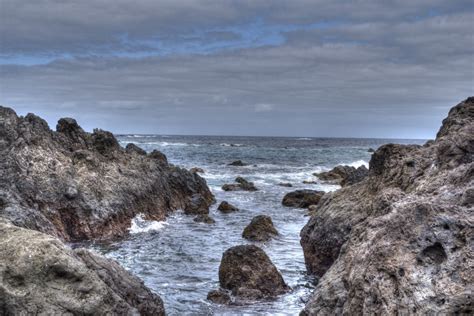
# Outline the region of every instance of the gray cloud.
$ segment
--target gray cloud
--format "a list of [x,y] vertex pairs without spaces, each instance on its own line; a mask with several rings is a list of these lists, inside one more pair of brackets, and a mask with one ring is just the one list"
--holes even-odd
[[[157,36],[178,41],[200,29],[205,34],[212,32],[205,41],[232,40],[236,35],[227,29],[262,17],[266,23],[286,24],[317,23],[334,19],[340,22],[328,26],[281,32],[285,40],[280,44],[219,51],[211,54],[187,54],[133,58],[94,56],[58,60],[45,65],[3,65],[0,76],[0,103],[15,107],[20,113],[35,112],[47,117],[52,125],[61,116],[74,116],[88,129],[99,126],[120,133],[211,134],[378,137],[432,137],[451,106],[473,93],[474,80],[473,13],[469,3],[442,1],[395,1],[390,6],[378,1],[361,1],[356,4],[319,1],[276,2],[271,6],[265,1],[232,2],[174,1],[166,2],[144,1],[137,5],[121,2],[95,1],[93,9],[82,2],[56,5],[44,0],[13,10],[10,1],[3,0],[1,5],[10,8],[14,17],[2,22],[2,54],[69,52],[90,52],[101,49],[118,49],[124,45],[114,36],[126,32],[130,38],[149,39]],[[17,11],[21,12],[22,19],[31,23],[15,30],[19,23]],[[132,45],[129,49],[142,49]]]

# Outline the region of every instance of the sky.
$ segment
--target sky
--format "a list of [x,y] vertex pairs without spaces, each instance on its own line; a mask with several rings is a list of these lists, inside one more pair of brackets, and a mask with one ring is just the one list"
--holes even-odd
[[52,0],[0,0],[0,104],[13,108],[21,115],[32,112],[46,119],[53,129],[60,117],[74,117],[86,131],[98,127],[117,133],[157,134],[398,138],[433,138],[451,107],[474,94],[474,2],[470,0],[355,0],[351,1],[331,0],[241,0],[165,0],[88,0],[74,1]]

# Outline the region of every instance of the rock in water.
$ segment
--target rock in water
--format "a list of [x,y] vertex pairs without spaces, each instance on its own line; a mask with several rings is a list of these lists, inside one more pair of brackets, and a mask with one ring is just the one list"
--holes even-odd
[[218,210],[224,213],[229,213],[237,211],[240,209],[231,204],[226,201],[222,201],[220,205],[218,206]]
[[234,161],[228,164],[230,166],[246,166],[248,165],[240,160],[235,160],[237,161]]
[[239,190],[246,191],[256,191],[258,190],[254,184],[254,183],[248,181],[242,177],[237,177],[235,180],[236,184],[224,184],[221,188],[225,191],[241,191]]
[[474,274],[472,272],[473,260],[473,203],[464,204],[465,194],[474,187],[474,98],[471,97],[451,109],[440,130],[435,141],[430,141],[423,146],[390,144],[380,147],[371,158],[368,179],[326,195],[322,198],[315,213],[300,233],[308,272],[320,277],[319,283],[301,315],[368,314],[404,314],[408,315],[443,314],[472,314]]
[[163,303],[159,296],[148,290],[138,278],[133,276],[114,261],[101,257],[83,249],[72,250],[53,237],[39,232],[15,226],[5,220],[0,219],[0,310],[2,315],[116,315],[165,315]]
[[325,193],[324,191],[308,190],[299,190],[288,193],[284,197],[282,203],[285,206],[291,207],[306,208],[310,206],[310,205],[314,205],[318,204],[321,198]]
[[194,173],[205,173],[204,169],[198,167],[194,167],[188,170],[191,172]]
[[91,134],[86,132],[72,119],[63,119],[59,120],[56,132],[52,131],[44,120],[32,114],[20,118],[12,109],[0,106],[0,200],[3,201],[0,210],[0,216],[11,220],[15,225],[41,231],[69,241],[118,237],[127,233],[132,218],[141,213],[145,218],[153,220],[163,220],[167,214],[176,209],[192,209],[196,196],[200,196],[202,202],[198,208],[202,213],[213,201],[213,197],[204,179],[198,175],[168,164],[164,155],[156,151],[147,156],[132,146],[128,146],[128,150],[123,149],[111,133],[97,129]]
[[233,247],[224,252],[219,269],[219,279],[221,287],[231,291],[233,295],[237,296],[244,299],[259,299],[267,297],[273,297],[288,292],[289,288],[285,283],[280,273],[263,250],[256,246],[252,245],[242,245]]
[[243,232],[242,237],[249,240],[256,241],[261,241],[259,242],[267,241],[274,237],[278,235],[278,231],[274,227],[271,217],[264,215],[257,215],[252,219],[250,225],[246,226]]
[[210,224],[214,224],[215,222],[215,220],[213,218],[206,214],[199,214],[201,215],[197,215],[193,220],[194,222]]
[[314,175],[318,177],[319,179],[330,183],[339,184],[342,186],[350,185],[362,181],[368,174],[368,170],[365,166],[361,166],[357,168],[350,166],[340,165],[327,172],[315,173]]
[[225,291],[221,289],[217,289],[219,290],[213,290],[208,293],[207,298],[210,301],[216,304],[223,304],[223,305],[231,303],[231,296]]

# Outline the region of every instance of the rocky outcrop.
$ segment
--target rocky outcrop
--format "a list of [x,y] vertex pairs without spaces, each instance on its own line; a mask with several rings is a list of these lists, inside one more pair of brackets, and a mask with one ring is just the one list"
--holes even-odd
[[289,207],[306,208],[310,206],[310,205],[314,205],[318,204],[321,198],[325,193],[324,191],[308,190],[299,190],[288,193],[284,197],[282,203],[285,206]]
[[35,231],[18,227],[13,225],[4,219],[0,219],[0,314],[7,315],[165,315],[163,303],[159,296],[147,289],[139,279],[133,276],[115,262],[101,257],[83,249],[72,250],[54,237]]
[[192,173],[205,173],[204,169],[198,167],[194,167],[188,170]]
[[289,288],[284,281],[280,273],[263,250],[256,246],[252,245],[243,245],[233,247],[224,252],[219,269],[219,281],[222,288],[231,291],[233,295],[241,299],[249,299],[251,300],[272,297],[288,292]]
[[237,177],[235,180],[236,184],[224,184],[221,188],[225,191],[256,191],[258,190],[254,184],[253,182],[250,182],[245,179],[241,177]]
[[44,232],[69,241],[76,240],[112,238],[126,234],[132,218],[141,213],[146,219],[163,220],[167,214],[177,209],[199,210],[202,214],[214,200],[205,180],[198,175],[168,164],[166,156],[157,150],[147,155],[138,147],[130,145],[124,150],[111,133],[97,129],[92,133],[86,133],[73,118],[59,120],[56,131],[52,131],[44,120],[32,114],[20,117],[11,109],[0,106],[0,216],[8,219],[16,225]]
[[223,213],[229,213],[239,211],[239,208],[231,204],[226,201],[222,201],[218,207],[218,210],[222,212]]
[[144,156],[147,154],[145,150],[144,150],[138,146],[132,143],[130,143],[126,145],[126,152],[131,154],[132,153],[133,153]]
[[360,182],[325,195],[321,200],[315,213],[301,232],[301,239],[308,271],[320,278],[313,296],[307,304],[301,315],[356,314],[472,314],[474,276],[472,272],[473,260],[473,215],[472,192],[474,185],[474,99],[471,97],[451,109],[434,141],[427,142],[424,146],[387,144],[377,149],[370,161],[369,176]]
[[317,173],[313,174],[318,177],[320,180],[331,183],[335,184],[339,184],[342,186],[351,185],[361,181],[369,174],[368,170],[366,166],[361,166],[357,168],[350,166],[340,165],[326,172]]
[[243,232],[242,237],[249,240],[262,242],[267,241],[278,235],[278,231],[274,227],[271,217],[264,215],[257,215],[251,220],[250,224],[246,226]]

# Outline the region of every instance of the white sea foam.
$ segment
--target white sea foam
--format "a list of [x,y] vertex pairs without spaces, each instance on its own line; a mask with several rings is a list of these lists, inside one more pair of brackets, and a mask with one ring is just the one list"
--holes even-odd
[[153,231],[158,231],[164,228],[168,223],[164,221],[155,221],[145,220],[143,214],[139,214],[133,218],[131,223],[131,227],[129,229],[130,234],[135,234],[148,232]]
[[369,163],[366,161],[362,160],[359,160],[355,161],[346,165],[351,166],[357,168],[363,166],[367,167],[367,168],[369,167]]
[[302,141],[312,140],[312,138],[309,138],[304,137],[300,138],[297,138],[297,140],[304,140]]

